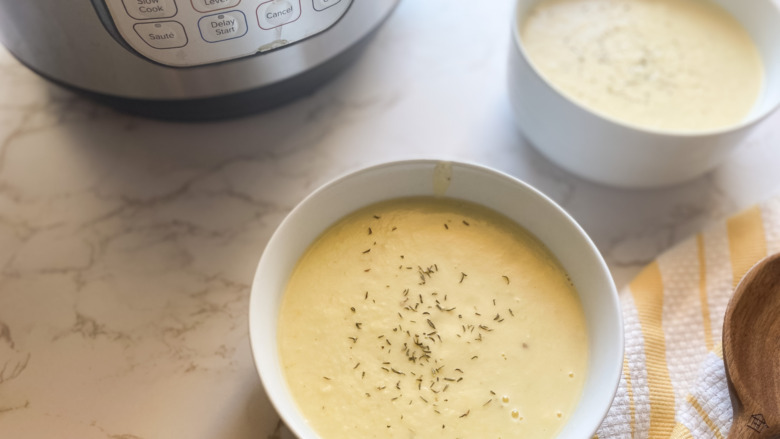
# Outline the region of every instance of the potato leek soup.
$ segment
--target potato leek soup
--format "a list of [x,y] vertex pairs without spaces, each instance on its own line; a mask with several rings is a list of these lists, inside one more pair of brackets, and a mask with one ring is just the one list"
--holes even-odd
[[763,64],[757,48],[748,33],[737,20],[722,8],[708,0],[540,0],[525,17],[518,17],[521,41],[530,61],[544,78],[565,95],[584,106],[615,119],[646,128],[679,131],[713,130],[732,126],[745,119],[756,102],[763,85]]
[[348,215],[327,230],[308,249],[295,267],[282,301],[278,327],[278,342],[282,366],[292,395],[307,421],[322,438],[467,438],[554,437],[576,407],[584,384],[588,359],[587,325],[577,292],[559,262],[543,244],[522,227],[498,213],[473,203],[440,197],[412,197],[381,202]]

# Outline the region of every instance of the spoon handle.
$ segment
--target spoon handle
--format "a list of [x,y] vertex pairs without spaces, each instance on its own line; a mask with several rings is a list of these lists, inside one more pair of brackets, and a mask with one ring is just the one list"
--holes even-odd
[[780,438],[780,425],[769,425],[764,416],[760,413],[751,413],[751,411],[741,411],[735,414],[731,429],[728,434],[728,439],[776,439]]

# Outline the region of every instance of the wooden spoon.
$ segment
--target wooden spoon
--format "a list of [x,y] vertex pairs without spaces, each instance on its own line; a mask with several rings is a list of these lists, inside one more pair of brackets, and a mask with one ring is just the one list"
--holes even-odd
[[780,254],[775,254],[764,259],[754,266],[739,283],[728,305],[724,320],[723,335],[723,350],[726,373],[733,406],[734,421],[727,438],[780,438]]

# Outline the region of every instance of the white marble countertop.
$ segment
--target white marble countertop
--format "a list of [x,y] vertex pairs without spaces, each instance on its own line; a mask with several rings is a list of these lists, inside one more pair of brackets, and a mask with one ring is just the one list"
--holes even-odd
[[436,155],[482,163],[517,176],[540,189],[567,209],[595,240],[620,287],[661,252],[716,220],[780,191],[780,112],[765,120],[726,162],[712,173],[685,184],[660,190],[619,190],[583,181],[554,166],[528,145],[514,125],[506,93],[504,70],[509,40],[510,0],[477,9],[461,0],[403,1],[358,63],[311,96],[270,112],[232,121],[196,124],[168,123],[123,115],[45,82],[0,49],[0,438],[152,439],[157,438],[272,438],[288,436],[262,390],[249,353],[247,306],[253,273],[264,245],[285,214],[312,189],[349,169],[384,160]]

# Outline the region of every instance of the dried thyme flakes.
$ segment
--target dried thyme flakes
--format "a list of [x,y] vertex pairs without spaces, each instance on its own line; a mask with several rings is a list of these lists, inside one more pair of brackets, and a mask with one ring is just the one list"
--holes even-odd
[[[455,343],[466,349],[490,337],[500,327],[505,315],[514,317],[514,310],[499,305],[494,297],[485,297],[486,302],[479,307],[484,315],[475,307],[471,310],[459,304],[457,291],[443,291],[436,280],[440,272],[447,276],[458,276],[448,282],[457,281],[464,289],[483,284],[475,272],[472,277],[460,267],[447,267],[437,262],[430,264],[414,264],[414,255],[395,253],[403,262],[394,271],[398,279],[408,278],[408,283],[400,288],[388,283],[382,291],[364,291],[362,299],[367,307],[398,303],[397,319],[374,338],[375,343],[369,344],[380,361],[373,368],[365,356],[352,363],[352,368],[368,386],[363,391],[364,398],[377,398],[410,405],[422,403],[438,415],[446,413],[442,408],[450,404],[447,395],[457,395],[459,383],[469,380],[468,367],[480,360],[478,355],[471,355],[468,363],[446,365],[439,346]],[[361,315],[360,322],[351,321],[357,331],[377,328],[377,323],[365,319],[372,314],[360,307],[350,306],[350,314]],[[463,407],[460,412],[453,413],[453,417],[467,418],[473,410],[494,406],[495,393],[491,391],[491,396],[479,401],[472,407]],[[381,234],[374,234],[374,228],[404,232],[378,215],[372,215],[377,222],[366,228],[367,234],[378,240]],[[372,247],[365,246],[357,250],[368,258],[380,252],[383,245],[374,241]],[[489,275],[506,285],[511,285],[507,274],[495,273]],[[380,273],[390,267],[372,266],[363,268],[365,272],[374,271]],[[444,230],[450,231],[453,220],[443,222]],[[499,309],[485,312],[483,307],[490,304]],[[462,219],[463,226],[478,225]],[[349,337],[353,344],[358,343],[358,336]],[[453,320],[458,322],[457,331],[452,329]],[[416,395],[408,395],[408,389],[415,389]],[[459,313],[453,313],[459,306]],[[388,424],[388,428],[396,426]]]

